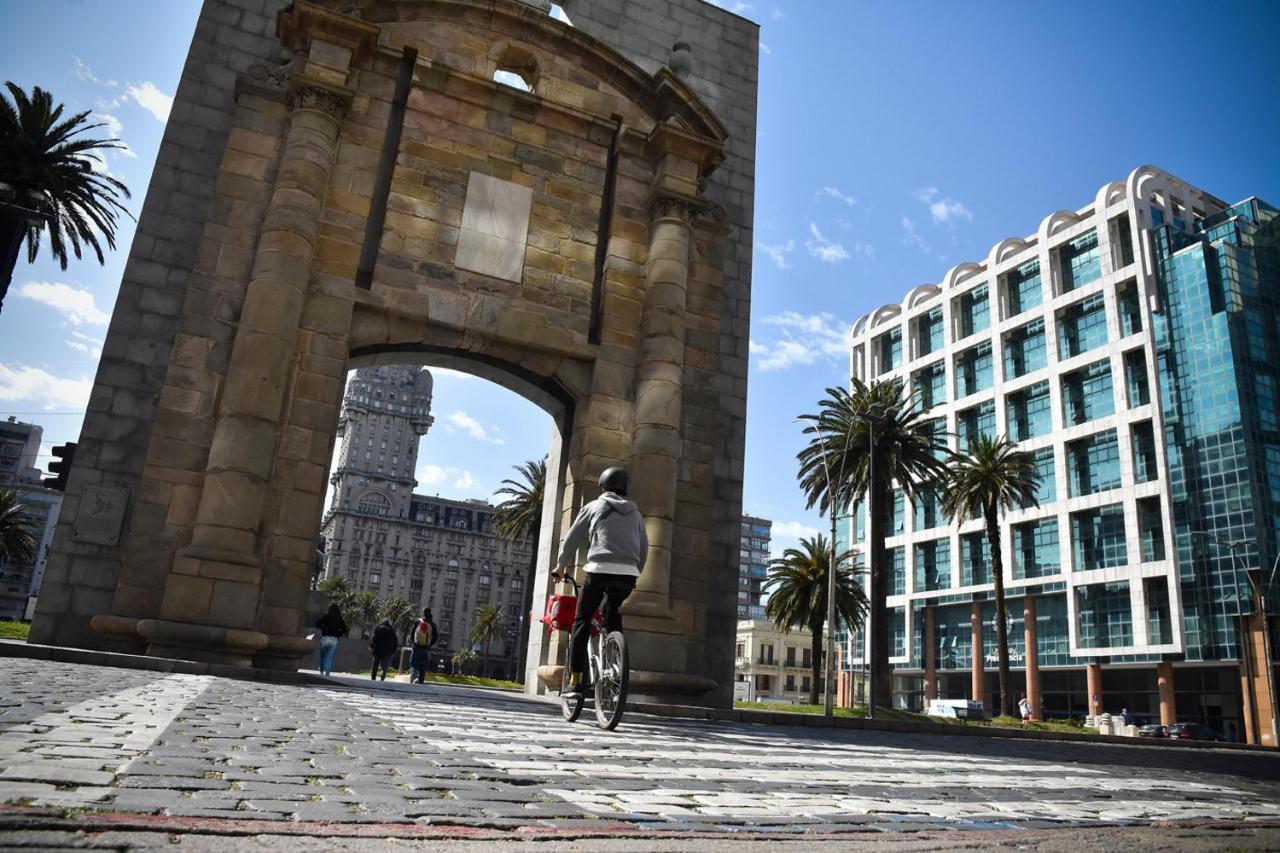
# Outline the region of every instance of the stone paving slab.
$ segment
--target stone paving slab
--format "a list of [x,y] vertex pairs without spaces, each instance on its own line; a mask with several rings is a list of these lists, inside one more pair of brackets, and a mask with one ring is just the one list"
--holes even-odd
[[[702,836],[726,832],[826,838],[865,834],[972,833],[1211,820],[1243,826],[1280,821],[1280,754],[950,737],[913,733],[761,726],[735,722],[685,721],[633,714],[612,734],[585,723],[566,724],[553,704],[509,694],[428,685],[415,690],[274,685],[187,674],[121,680],[120,669],[0,658],[16,722],[0,735],[0,822],[24,807],[89,810],[88,816],[133,813],[140,819],[252,821],[254,826],[318,824],[440,829],[451,832],[616,831]],[[52,698],[64,693],[80,700],[72,704]]]

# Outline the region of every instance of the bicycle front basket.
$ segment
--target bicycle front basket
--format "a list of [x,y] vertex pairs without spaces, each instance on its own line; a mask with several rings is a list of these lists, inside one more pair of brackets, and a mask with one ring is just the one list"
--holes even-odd
[[569,631],[572,627],[576,611],[576,596],[553,594],[548,599],[545,612],[540,621],[551,630]]

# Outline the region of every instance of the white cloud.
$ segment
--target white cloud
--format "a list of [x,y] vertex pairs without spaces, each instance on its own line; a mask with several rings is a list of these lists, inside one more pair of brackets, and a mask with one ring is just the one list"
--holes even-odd
[[416,471],[416,478],[420,485],[436,487],[437,493],[440,487],[445,486],[472,493],[480,493],[484,491],[481,483],[469,470],[452,467],[445,467],[433,464],[424,464]]
[[111,316],[97,307],[92,292],[85,290],[81,290],[63,283],[30,281],[22,283],[17,290],[18,296],[48,305],[62,312],[65,319],[73,326],[87,325],[106,326]]
[[919,189],[915,194],[916,198],[928,207],[932,218],[936,224],[951,225],[957,220],[962,218],[971,222],[973,218],[971,213],[961,202],[951,198],[940,198],[938,189],[932,186]]
[[742,2],[735,2],[731,3],[724,0],[709,0],[715,5],[740,15],[746,13],[754,8],[753,4]]
[[98,78],[81,58],[77,57],[75,59],[76,66],[73,72],[74,76],[83,81],[88,82],[107,87],[113,88],[118,85],[117,80]]
[[848,259],[850,255],[843,245],[829,241],[822,233],[816,224],[811,222],[809,228],[812,239],[806,241],[805,245],[810,255],[825,263],[838,263]]
[[152,83],[145,80],[140,86],[130,85],[126,87],[127,94],[139,105],[149,112],[158,120],[162,122],[167,121],[173,102],[172,96],[167,95],[160,90]]
[[772,51],[770,47],[764,42],[759,42],[759,48],[760,52],[764,55],[771,55]]
[[756,247],[764,254],[780,269],[787,269],[789,266],[787,255],[796,249],[794,240],[788,240],[784,243],[772,245],[760,242],[755,243]]
[[130,158],[137,159],[138,155],[123,141],[123,126],[120,120],[116,117],[108,113],[99,113],[94,117],[106,125],[108,131],[111,136],[117,139],[122,147],[113,150],[115,154]]
[[479,490],[480,482],[467,470],[463,470],[458,475],[454,483],[454,487],[459,489],[471,491]]
[[901,240],[902,245],[919,250],[922,253],[939,261],[945,261],[947,257],[936,251],[933,247],[918,231],[917,223],[909,217],[903,216],[901,222],[903,236]]
[[473,380],[479,378],[471,374],[447,368],[437,367],[430,367],[429,370],[434,380],[442,377],[461,380]]
[[783,9],[776,7],[772,10],[771,15],[772,19],[776,21],[783,21],[787,19],[787,15]]
[[805,315],[792,311],[763,318],[759,323],[771,330],[776,330],[776,338],[770,342],[753,337],[749,345],[750,352],[757,357],[757,366],[764,371],[783,370],[797,365],[808,366],[820,362],[836,363],[848,360],[850,326],[831,313]]
[[843,192],[838,187],[825,186],[815,194],[819,197],[828,197],[840,201],[849,206],[853,206],[857,203],[857,199]]
[[447,417],[446,421],[453,428],[461,430],[474,439],[497,445],[502,445],[506,443],[504,438],[500,435],[496,429],[487,428],[474,418],[461,410],[456,410]]
[[92,378],[68,379],[55,376],[40,368],[25,366],[10,367],[0,363],[0,401],[12,402],[23,401],[48,410],[61,409],[75,411],[85,411],[93,384]]
[[784,550],[790,547],[798,547],[800,538],[813,538],[822,532],[819,528],[797,521],[775,521],[771,528],[772,538],[771,557],[781,557]]
[[96,360],[100,358],[103,341],[99,339],[75,330],[70,331],[71,338],[63,342],[69,347],[81,352]]

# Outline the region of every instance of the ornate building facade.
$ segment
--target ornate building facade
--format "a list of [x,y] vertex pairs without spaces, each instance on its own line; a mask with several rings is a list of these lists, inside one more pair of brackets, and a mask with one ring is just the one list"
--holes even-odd
[[531,555],[529,543],[504,540],[492,531],[493,506],[481,500],[457,500],[413,494],[419,441],[431,427],[432,377],[426,369],[405,365],[359,369],[350,375],[340,416],[338,453],[331,481],[333,491],[322,529],[325,545],[325,577],[345,576],[356,590],[370,590],[385,600],[400,595],[420,609],[430,605],[438,626],[442,659],[471,644],[468,637],[477,609],[491,602],[503,612],[507,636],[491,643],[483,671],[507,676],[514,674],[523,596]]

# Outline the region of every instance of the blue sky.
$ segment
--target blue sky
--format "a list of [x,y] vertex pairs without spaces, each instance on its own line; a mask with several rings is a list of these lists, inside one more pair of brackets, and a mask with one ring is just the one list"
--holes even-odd
[[[843,382],[848,368],[844,333],[857,317],[925,282],[937,282],[957,262],[984,259],[992,245],[1006,236],[1032,234],[1045,214],[1090,203],[1099,186],[1152,162],[1230,202],[1253,194],[1280,202],[1280,160],[1273,149],[1280,132],[1280,4],[1258,2],[890,3],[791,1],[748,4],[728,1],[721,4],[762,24],[752,343],[744,510],[773,519],[783,545],[825,526],[795,489],[796,415],[813,408],[826,386]],[[139,209],[199,5],[191,0],[11,3],[0,38],[0,78],[48,88],[71,107],[101,112],[136,155],[111,154],[106,165],[137,192],[131,209]],[[63,271],[46,258],[19,268],[0,320],[0,412],[44,424],[49,444],[75,439],[133,230],[127,226],[105,268],[84,260]],[[540,409],[482,380],[436,370],[435,426],[420,447],[420,491],[463,497],[487,497],[517,462],[544,454],[551,424]]]

